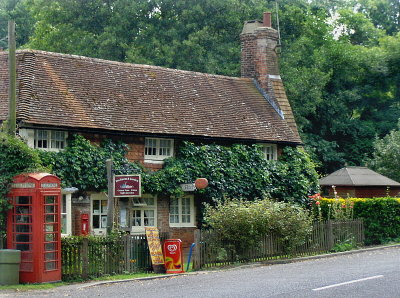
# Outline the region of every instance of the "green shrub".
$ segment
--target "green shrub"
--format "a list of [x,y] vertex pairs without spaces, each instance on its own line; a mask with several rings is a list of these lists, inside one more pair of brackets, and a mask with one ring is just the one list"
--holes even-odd
[[217,234],[220,241],[224,244],[233,249],[238,255],[242,255],[250,247],[258,246],[263,236],[273,233],[279,238],[285,249],[289,252],[295,247],[304,243],[307,235],[311,232],[312,226],[310,217],[306,211],[298,207],[288,203],[276,202],[266,199],[253,201],[247,201],[236,199],[227,199],[224,203],[220,202],[215,206],[208,205],[205,209],[205,214],[204,219],[208,227]]

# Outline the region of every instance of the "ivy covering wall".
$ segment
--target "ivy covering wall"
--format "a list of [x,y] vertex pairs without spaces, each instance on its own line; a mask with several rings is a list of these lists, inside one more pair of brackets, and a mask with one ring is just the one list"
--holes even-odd
[[206,189],[197,191],[204,201],[209,202],[223,201],[224,198],[239,198],[248,200],[261,199],[267,197],[276,200],[299,204],[305,206],[308,200],[308,195],[315,193],[318,189],[318,176],[315,170],[315,166],[305,151],[299,148],[286,147],[279,161],[269,161],[265,160],[259,145],[250,146],[236,144],[229,147],[218,145],[197,145],[184,141],[177,151],[176,157],[165,160],[163,169],[156,172],[148,171],[139,164],[128,161],[126,155],[127,145],[121,142],[116,143],[106,138],[100,145],[93,144],[82,136],[78,135],[72,136],[66,149],[60,152],[38,151],[30,148],[20,139],[1,134],[0,141],[0,166],[1,170],[0,179],[1,186],[0,195],[0,213],[4,214],[8,205],[5,199],[8,185],[12,177],[20,173],[36,171],[45,169],[60,178],[64,187],[77,187],[80,192],[95,191],[105,191],[107,187],[107,179],[105,163],[107,159],[112,158],[116,174],[140,173],[142,177],[142,187],[144,193],[163,194],[177,196],[184,194],[179,184],[193,182],[196,178],[203,177],[208,179],[209,185]]

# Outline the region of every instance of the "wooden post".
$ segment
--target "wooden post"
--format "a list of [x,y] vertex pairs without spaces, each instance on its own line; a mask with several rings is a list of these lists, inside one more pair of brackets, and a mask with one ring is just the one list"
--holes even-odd
[[89,256],[88,242],[88,238],[84,237],[82,240],[82,249],[81,253],[82,259],[82,278],[86,280],[89,274]]
[[329,220],[327,222],[327,229],[326,231],[328,239],[328,250],[332,249],[334,245],[334,238],[333,231],[332,222],[333,221]]
[[113,226],[114,205],[113,182],[113,163],[111,159],[106,160],[107,175],[108,185],[108,192],[107,213],[107,234],[110,234],[112,230]]
[[9,107],[8,128],[8,133],[11,135],[15,135],[16,131],[16,52],[15,29],[15,22],[11,20],[8,23],[8,47],[9,45],[8,54],[9,81],[8,95],[9,93]]

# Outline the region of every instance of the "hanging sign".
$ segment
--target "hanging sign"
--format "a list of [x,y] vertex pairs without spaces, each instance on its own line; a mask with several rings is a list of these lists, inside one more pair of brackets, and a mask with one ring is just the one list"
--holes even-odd
[[160,241],[158,228],[154,227],[145,227],[145,231],[149,249],[152,263],[153,267],[155,265],[163,265],[164,263],[164,259],[162,251],[161,243]]
[[196,189],[195,184],[193,183],[185,183],[187,184],[182,184],[180,185],[182,190],[186,192],[195,191]]
[[114,175],[114,197],[140,197],[141,195],[141,175],[137,174],[138,175]]

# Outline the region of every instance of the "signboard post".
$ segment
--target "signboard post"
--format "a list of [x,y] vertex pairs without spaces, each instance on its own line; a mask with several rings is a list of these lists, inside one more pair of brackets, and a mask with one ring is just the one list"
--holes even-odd
[[161,243],[160,241],[158,228],[154,227],[145,227],[145,231],[149,249],[154,273],[165,273],[164,263],[164,259],[162,251]]

